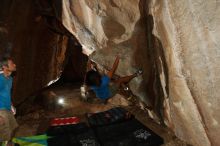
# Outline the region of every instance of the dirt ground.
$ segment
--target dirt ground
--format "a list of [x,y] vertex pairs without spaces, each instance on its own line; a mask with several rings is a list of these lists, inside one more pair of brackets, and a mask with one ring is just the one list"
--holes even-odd
[[[90,101],[83,101],[81,96],[80,89],[80,85],[75,85],[67,84],[60,86],[55,86],[47,89],[43,91],[36,96],[35,100],[31,102],[27,102],[23,107],[26,107],[18,111],[18,115],[16,118],[19,124],[19,127],[16,133],[16,137],[30,136],[33,135],[40,134],[44,133],[49,126],[50,122],[53,118],[62,117],[68,117],[75,116],[80,118],[82,122],[86,122],[86,113],[94,113],[104,111],[118,106],[122,106],[133,114],[134,114],[136,118],[150,129],[163,138],[165,142],[164,146],[190,146],[175,137],[173,133],[166,128],[156,123],[151,119],[149,118],[148,114],[137,106],[126,100],[126,98],[120,95],[111,100],[106,104],[103,103],[97,99],[94,99]],[[63,99],[63,104],[58,104],[59,99]]]

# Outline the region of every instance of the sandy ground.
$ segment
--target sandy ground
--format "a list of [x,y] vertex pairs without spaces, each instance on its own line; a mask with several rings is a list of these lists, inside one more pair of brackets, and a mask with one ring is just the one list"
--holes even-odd
[[[178,139],[166,128],[159,125],[149,118],[146,112],[145,112],[134,105],[130,105],[130,104],[123,96],[119,96],[111,100],[107,104],[101,103],[98,99],[94,99],[89,102],[83,101],[81,97],[80,92],[79,86],[75,85],[64,85],[62,86],[58,86],[49,88],[43,91],[36,97],[35,102],[29,102],[24,105],[25,109],[18,111],[18,116],[16,117],[19,124],[19,127],[16,133],[16,137],[30,136],[33,135],[40,134],[44,133],[49,126],[50,122],[53,118],[61,117],[65,117],[76,116],[80,118],[82,122],[86,122],[86,113],[92,113],[104,111],[120,105],[122,105],[133,114],[137,117],[136,118],[153,131],[159,135],[164,138],[165,144],[162,146],[189,146]],[[58,104],[58,99],[63,99],[64,103],[62,105]]]

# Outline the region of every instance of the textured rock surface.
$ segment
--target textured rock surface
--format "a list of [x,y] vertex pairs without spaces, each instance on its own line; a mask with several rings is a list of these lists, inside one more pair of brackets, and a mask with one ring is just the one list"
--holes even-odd
[[[61,4],[57,1],[55,4],[48,1],[40,0],[33,1],[23,0],[1,0],[0,11],[0,58],[11,55],[17,65],[17,73],[14,82],[14,101],[16,105],[26,100],[26,98],[47,86],[60,77],[62,71],[64,71],[63,76],[64,76],[63,80],[74,81],[79,81],[83,79],[87,57],[81,53],[81,47],[72,35],[65,28],[60,21],[60,16],[58,12],[61,12],[60,8]],[[67,67],[63,70],[66,63]],[[54,10],[54,6],[56,6],[56,11]]]
[[220,23],[219,9],[220,3],[214,0],[202,1],[203,0],[187,1],[183,0],[173,1],[166,0],[162,1],[152,0],[150,11],[154,18],[154,33],[160,40],[164,48],[165,57],[168,65],[169,83],[169,98],[171,122],[173,123],[173,129],[177,136],[195,145],[203,146],[207,146],[211,145],[216,146],[220,145],[220,140],[217,138],[220,133],[220,124],[219,105],[220,101],[218,100],[220,91],[218,90],[220,81],[219,74],[220,51],[218,39],[220,35],[220,27],[218,27]]
[[[118,1],[113,0],[93,1],[86,0],[74,1],[67,1],[63,0],[62,7],[62,20],[63,24],[71,33],[75,35],[78,40],[82,44],[84,53],[90,56],[91,59],[98,63],[98,65],[104,69],[110,69],[117,54],[121,58],[116,74],[122,76],[133,74],[138,68],[142,68],[144,72],[143,76],[133,79],[130,85],[131,89],[139,98],[145,104],[154,108],[154,115],[158,120],[158,122],[163,122],[162,117],[162,101],[159,94],[156,85],[159,81],[158,77],[159,73],[156,69],[156,61],[153,60],[159,56],[150,54],[155,51],[151,48],[156,40],[151,34],[152,28],[152,17],[148,16],[146,8],[148,3],[142,0],[126,1],[122,0]],[[158,41],[154,44],[156,44],[160,47]],[[91,54],[94,50],[95,52]]]
[[[217,89],[220,81],[218,76],[219,70],[219,44],[217,41],[220,31],[218,26],[220,22],[218,13],[219,1],[211,0],[207,1],[197,0],[191,2],[183,0],[173,1],[163,0],[165,1],[154,0],[147,2],[143,0],[134,0],[130,1],[118,0],[99,0],[95,1],[83,0],[69,1],[63,0],[62,22],[69,31],[76,36],[84,48],[84,52],[88,54],[95,50],[97,51],[90,57],[105,68],[110,69],[116,55],[121,56],[121,61],[118,69],[116,73],[122,76],[135,72],[135,68],[140,67],[144,69],[143,81],[141,78],[136,79],[131,83],[131,87],[135,94],[139,96],[141,100],[155,108],[154,110],[159,118],[163,117],[160,122],[164,121],[175,133],[180,138],[194,145],[204,146],[215,145],[220,145],[220,142],[216,136],[219,135],[219,125],[220,119],[218,101],[219,92]],[[152,16],[148,15],[148,8]],[[153,29],[154,36],[151,34]]]
[[[219,109],[219,86],[220,80],[218,76],[219,72],[219,67],[220,55],[218,39],[220,35],[219,25],[220,21],[219,8],[220,4],[219,0],[196,0],[192,1],[180,0],[176,1],[172,0],[98,0],[66,0],[49,2],[42,0],[31,1],[25,0],[21,0],[7,1],[0,3],[6,6],[1,9],[0,20],[9,23],[8,27],[4,24],[0,23],[0,44],[2,47],[0,53],[7,54],[13,44],[13,53],[17,62],[18,70],[15,87],[15,93],[18,103],[22,101],[29,94],[47,85],[51,80],[56,79],[63,67],[64,55],[66,50],[67,36],[74,35],[82,45],[84,53],[90,56],[101,67],[108,70],[114,62],[114,58],[119,55],[121,59],[116,74],[122,76],[134,73],[137,68],[143,68],[144,72],[143,76],[134,79],[130,84],[131,89],[143,103],[153,108],[149,113],[156,121],[162,124],[165,123],[169,128],[173,130],[178,137],[196,146],[216,146],[220,145],[220,141],[217,136],[220,135],[219,124],[220,120]],[[62,28],[63,24],[68,31]],[[14,10],[9,12],[7,8]],[[10,19],[6,19],[8,14]],[[10,43],[7,43],[10,37]],[[66,74],[72,74],[67,71]],[[40,3],[41,7],[37,7]]]
[[[144,23],[140,19],[139,0],[129,1],[117,1],[113,0],[109,1],[106,0],[102,1],[91,1],[87,0],[75,1],[67,1],[63,0],[63,8],[62,21],[65,27],[73,34],[74,34],[82,45],[85,53],[88,54],[95,50],[97,51],[91,55],[91,58],[100,65],[105,67],[105,69],[109,69],[113,63],[117,54],[121,57],[120,63],[116,74],[123,76],[131,74],[135,72],[139,67],[149,70],[148,60],[147,56],[146,41],[146,37]],[[145,83],[141,81],[141,77],[133,80],[133,84],[131,84],[133,91],[138,95],[142,95],[139,97],[146,97],[146,92],[140,91],[141,85],[147,84],[147,77]],[[148,76],[148,71],[144,72],[145,76]],[[142,100],[146,100],[149,98],[142,98]]]
[[68,38],[62,35],[55,33],[49,29],[45,22],[46,20],[37,13],[35,3],[32,1],[24,0],[17,0],[12,2],[11,10],[8,21],[8,29],[10,36],[11,41],[13,45],[13,49],[12,56],[14,56],[17,67],[17,74],[15,80],[14,94],[15,102],[19,103],[29,96],[35,92],[48,85],[51,81],[58,78],[63,67],[63,63],[65,58],[65,54]]
[[69,39],[67,49],[68,47],[66,54],[66,60],[68,60],[68,61],[65,66],[61,76],[60,81],[65,82],[80,82],[84,80],[84,76],[86,71],[86,67],[88,58],[85,54],[82,53],[82,47],[80,45],[76,46],[73,44],[75,44],[75,40],[73,39]]
[[[0,7],[0,58],[11,55],[14,59],[17,66],[17,73],[14,82],[14,102],[16,105],[26,100],[26,98],[52,83],[59,78],[64,69],[64,76],[70,81],[76,80],[78,81],[83,79],[83,75],[85,68],[87,57],[81,53],[81,48],[74,38],[63,26],[59,19],[59,14],[54,12],[51,3],[45,1],[11,0],[2,0]],[[66,70],[64,68],[65,62],[68,66]],[[71,67],[67,62],[71,62]],[[59,10],[57,6],[55,10]],[[58,6],[61,6],[57,3]]]
[[12,48],[11,44],[8,37],[7,21],[9,13],[9,12],[12,2],[11,0],[3,0],[1,1],[0,10],[0,58],[10,55],[10,52]]

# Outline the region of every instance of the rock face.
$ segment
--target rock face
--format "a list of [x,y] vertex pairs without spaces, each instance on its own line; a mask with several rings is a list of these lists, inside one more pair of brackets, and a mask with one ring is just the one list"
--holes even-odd
[[84,80],[84,76],[86,71],[86,67],[88,59],[88,57],[84,54],[82,52],[82,47],[77,42],[77,45],[75,45],[76,41],[75,39],[69,39],[67,47],[66,56],[65,60],[69,60],[64,64],[66,64],[63,71],[59,81],[62,82],[67,83],[81,82]]
[[220,145],[220,141],[216,136],[220,134],[219,125],[220,119],[219,110],[219,90],[217,90],[220,80],[218,76],[219,68],[220,45],[217,40],[220,32],[219,28],[220,19],[218,6],[220,6],[219,1],[210,0],[206,1],[197,0],[193,1],[177,0],[179,1],[159,0],[152,0],[147,2],[144,0],[134,0],[130,1],[118,0],[99,0],[95,1],[85,0],[62,0],[62,24],[74,35],[75,35],[84,48],[84,53],[90,54],[91,52],[96,51],[89,57],[108,70],[110,68],[117,54],[122,58],[118,69],[116,73],[121,76],[127,75],[135,72],[136,68],[143,68],[144,72],[143,78],[136,78],[130,83],[131,88],[136,95],[149,106],[153,107],[153,112],[154,118],[158,117],[161,123],[165,122],[175,133],[178,137],[194,145],[203,146],[207,146],[211,145],[215,146]]
[[6,23],[8,18],[8,14],[11,6],[12,1],[10,0],[3,0],[1,1],[0,10],[1,8],[0,13],[0,58],[7,56],[11,55],[10,54],[10,52],[12,48],[11,44],[8,37],[7,23]]
[[[52,1],[38,0],[34,1],[22,0],[4,0],[1,2],[0,21],[0,52],[7,55],[11,48],[18,67],[17,78],[16,76],[14,94],[17,103],[21,103],[27,96],[43,87],[47,86],[51,80],[55,80],[60,75],[64,65],[66,48],[70,47],[66,44],[72,44],[67,39],[75,36],[83,48],[83,53],[87,54],[93,60],[101,67],[106,70],[110,69],[116,56],[120,56],[120,64],[115,74],[122,76],[133,74],[138,68],[142,68],[144,72],[142,76],[134,79],[130,83],[130,88],[144,106],[153,108],[149,113],[153,119],[162,124],[166,124],[169,128],[173,130],[178,137],[187,142],[196,146],[220,146],[220,141],[217,136],[220,135],[220,123],[219,92],[218,88],[220,83],[219,72],[220,52],[218,39],[220,36],[220,21],[219,8],[220,4],[219,0],[209,0],[205,1],[199,0],[190,1],[182,0],[128,0],[56,0]],[[72,64],[85,60],[74,54]],[[80,77],[82,63],[75,64],[81,68],[75,72],[77,77]],[[68,80],[71,79],[71,72],[63,70]]]
[[[87,0],[77,1],[67,1],[63,0],[62,7],[63,7],[62,20],[63,24],[71,33],[75,35],[83,47],[84,53],[89,55],[95,50],[97,51],[91,55],[90,55],[91,59],[98,63],[99,65],[104,66],[108,71],[113,63],[116,56],[117,55],[121,57],[120,63],[116,74],[123,76],[132,74],[139,68],[145,68],[147,72],[144,72],[145,76],[148,76],[149,65],[148,52],[146,44],[146,29],[143,22],[141,18],[140,11],[139,0],[129,1],[113,1],[115,0],[107,1],[108,0],[100,1],[91,1]],[[146,97],[145,92],[139,89],[141,85],[146,83],[142,82],[141,78],[136,78],[132,85],[135,92],[142,97]],[[144,98],[141,100],[145,100],[148,98]],[[146,82],[148,82],[146,77]]]
[[189,2],[184,0],[172,1],[166,0],[162,2],[154,0],[151,4],[150,11],[154,18],[154,34],[160,39],[163,46],[166,60],[168,65],[169,85],[169,93],[168,98],[169,98],[171,122],[173,123],[173,128],[177,136],[188,141],[194,145],[207,146],[211,145],[216,146],[220,145],[220,140],[217,138],[220,133],[220,124],[219,105],[220,101],[218,100],[220,91],[218,90],[220,81],[219,75],[220,50],[219,48],[220,44],[217,40],[220,35],[220,17],[218,14],[220,11],[218,8],[220,5],[219,1],[210,0],[206,1],[202,1],[198,0]]
[[[59,1],[56,3],[52,3],[48,1],[42,0],[31,1],[27,0],[1,0],[0,11],[0,58],[8,56],[12,56],[17,66],[17,73],[14,82],[14,101],[15,105],[22,103],[26,98],[51,84],[59,78],[63,71],[64,80],[73,81],[79,81],[83,80],[87,58],[88,57],[81,53],[81,45],[76,40],[71,33],[64,28],[60,20],[60,14],[61,10]],[[65,68],[66,63],[67,67]]]
[[68,42],[68,38],[62,34],[58,34],[52,31],[48,27],[49,23],[44,23],[47,21],[37,10],[37,5],[32,1],[24,0],[17,0],[12,2],[8,20],[8,28],[10,39],[13,45],[13,50],[11,54],[14,58],[17,65],[17,73],[16,77],[14,81],[15,85],[14,90],[14,94],[15,104],[20,103],[27,97],[44,87],[48,86],[51,82],[59,77],[63,68],[63,64],[65,57],[66,47]]

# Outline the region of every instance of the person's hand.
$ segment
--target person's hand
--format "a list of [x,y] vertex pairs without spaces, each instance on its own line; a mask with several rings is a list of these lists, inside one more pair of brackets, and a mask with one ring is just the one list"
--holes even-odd
[[14,116],[16,113],[16,108],[15,107],[11,105],[11,111],[13,114]]
[[4,118],[1,116],[0,117],[0,125],[3,125],[5,122]]
[[92,69],[97,69],[97,64],[95,62],[91,62]]
[[92,70],[90,69],[97,70],[97,64],[91,60],[88,60],[87,65],[87,71]]
[[116,60],[120,60],[121,56],[120,58],[120,55],[117,55],[116,58]]

